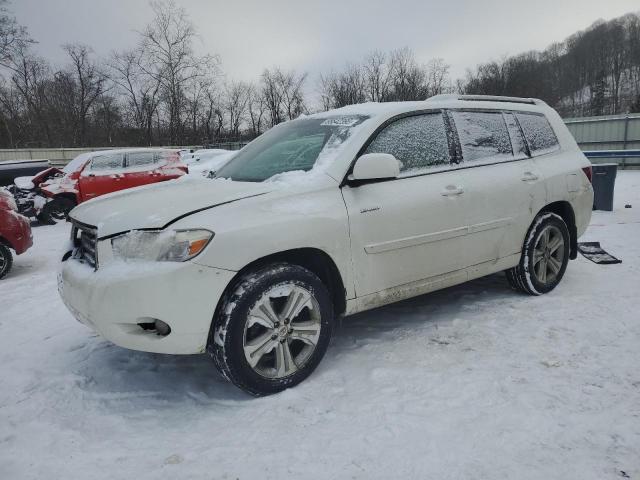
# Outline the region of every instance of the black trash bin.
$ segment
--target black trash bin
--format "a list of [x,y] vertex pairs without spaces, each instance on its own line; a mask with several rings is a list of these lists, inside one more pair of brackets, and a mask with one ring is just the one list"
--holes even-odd
[[614,188],[617,171],[617,164],[613,163],[609,163],[607,164],[596,164],[592,165],[594,197],[594,204],[593,209],[598,210],[613,211],[613,206]]

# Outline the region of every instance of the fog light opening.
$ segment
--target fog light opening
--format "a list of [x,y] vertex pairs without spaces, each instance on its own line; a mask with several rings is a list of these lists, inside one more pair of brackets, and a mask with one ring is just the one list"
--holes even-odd
[[138,323],[138,327],[139,326],[144,330],[150,332],[148,333],[155,332],[159,336],[166,336],[170,334],[171,330],[170,326],[166,323],[160,320],[156,319],[155,321],[151,322]]
[[166,323],[160,320],[156,320],[154,323],[156,332],[159,336],[167,336],[171,331],[171,330],[170,326]]

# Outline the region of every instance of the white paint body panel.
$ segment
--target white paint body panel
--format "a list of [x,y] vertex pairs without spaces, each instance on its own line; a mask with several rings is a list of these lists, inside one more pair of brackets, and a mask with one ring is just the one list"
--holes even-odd
[[362,296],[463,268],[462,253],[465,249],[466,227],[462,196],[443,196],[442,192],[448,185],[455,186],[461,184],[459,172],[455,171],[431,175],[419,176],[390,181],[343,188],[343,194],[349,216],[351,235],[351,252],[353,261],[356,295]]
[[[127,348],[168,353],[197,353],[203,351],[216,305],[237,272],[258,259],[287,250],[309,248],[326,253],[336,266],[345,288],[346,315],[400,300],[516,266],[526,232],[539,210],[552,202],[569,201],[575,213],[577,234],[582,235],[590,219],[593,196],[591,186],[581,169],[590,165],[556,113],[544,104],[465,101],[446,96],[423,102],[359,105],[317,115],[360,114],[371,115],[349,139],[334,160],[297,182],[283,185],[268,182],[256,183],[183,179],[120,192],[86,202],[72,211],[71,218],[98,228],[100,267],[97,271],[77,267],[72,259],[63,263],[60,276],[60,293],[74,315],[110,340]],[[545,113],[557,134],[561,148],[555,153],[491,165],[479,165],[351,186],[342,183],[363,145],[384,122],[401,113],[448,108],[515,110]],[[116,268],[111,256],[109,236],[135,229],[163,229],[209,229],[216,234],[204,251],[193,260],[179,264],[160,264],[145,268]],[[133,327],[143,318],[158,318],[170,324],[173,332],[164,339],[153,338]]]

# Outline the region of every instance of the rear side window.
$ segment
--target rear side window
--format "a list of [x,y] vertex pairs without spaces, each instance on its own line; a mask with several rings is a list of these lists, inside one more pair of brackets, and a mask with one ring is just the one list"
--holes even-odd
[[505,120],[501,112],[451,111],[455,123],[461,147],[464,163],[476,162],[486,158],[503,156],[511,159],[513,154],[510,137]]
[[129,153],[127,156],[127,167],[142,167],[152,165],[157,161],[157,156],[155,152],[136,152],[134,153]]
[[122,154],[112,154],[110,155],[105,155],[94,157],[91,162],[90,170],[95,171],[113,170],[122,168]]
[[559,144],[556,136],[551,126],[545,116],[540,114],[516,113],[516,116],[521,126],[531,151],[532,155],[538,155],[550,152],[559,148]]
[[368,146],[365,153],[386,153],[394,155],[401,163],[400,172],[409,172],[445,166],[449,165],[449,150],[444,121],[441,113],[415,115],[406,117],[395,121],[382,130]]

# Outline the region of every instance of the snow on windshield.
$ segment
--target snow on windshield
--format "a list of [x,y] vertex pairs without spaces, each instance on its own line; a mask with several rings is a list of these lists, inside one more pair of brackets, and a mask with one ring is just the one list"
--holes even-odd
[[252,142],[236,154],[233,159],[218,171],[217,176],[237,181],[261,182],[266,181],[281,182],[296,179],[298,182],[303,174],[305,178],[310,178],[313,174],[324,171],[330,165],[353,134],[370,117],[363,115],[334,115],[330,116],[313,116],[287,122],[279,125]]
[[85,162],[88,161],[95,152],[86,152],[88,153],[83,153],[77,156],[66,165],[62,170],[66,175],[80,169]]

